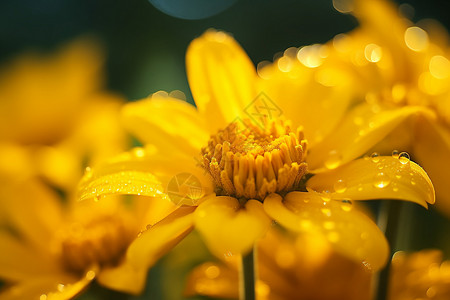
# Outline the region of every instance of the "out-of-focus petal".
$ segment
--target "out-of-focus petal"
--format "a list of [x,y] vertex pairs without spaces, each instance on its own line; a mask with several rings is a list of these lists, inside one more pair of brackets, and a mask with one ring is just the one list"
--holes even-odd
[[440,125],[421,117],[417,124],[416,131],[416,140],[413,145],[413,151],[414,157],[424,168],[430,176],[435,187],[438,200],[436,204],[438,208],[439,208],[448,215],[450,215],[450,187],[449,182],[450,174],[450,170],[448,166],[450,166],[450,135],[448,129],[444,128]]
[[154,197],[158,197],[166,201],[174,201],[178,204],[185,204],[192,205],[196,204],[199,199],[212,191],[211,181],[201,169],[196,166],[194,159],[184,155],[175,156],[154,154],[149,150],[142,148],[136,148],[130,152],[122,154],[116,158],[87,171],[79,186],[79,199],[83,200],[88,198],[97,197],[112,194],[130,194]]
[[98,280],[103,285],[109,288],[125,292],[136,294],[141,293],[145,286],[148,269],[150,267],[179,242],[193,229],[193,213],[195,207],[182,206],[162,220],[152,226],[148,226],[147,230],[141,233],[130,245],[123,260],[118,266],[105,268],[100,272]]
[[184,294],[187,296],[201,295],[205,296],[235,299],[239,298],[239,278],[237,271],[221,264],[211,263],[204,263],[193,270],[188,277]]
[[253,64],[239,44],[229,34],[219,31],[209,30],[200,37],[194,40],[188,48],[186,56],[186,64],[189,83],[195,101],[199,111],[207,120],[210,133],[214,133],[220,128],[224,128],[230,123],[243,114],[244,108],[252,102],[256,96],[254,89],[255,85],[256,73]]
[[202,147],[206,145],[209,137],[204,120],[195,107],[184,101],[178,99],[153,96],[152,98],[126,104],[122,111],[122,117],[124,124],[130,132],[136,136],[142,143],[155,145],[157,149],[164,153],[168,151],[180,151],[190,155],[197,155]]
[[[292,121],[294,127],[302,126],[306,137],[311,146],[320,141],[334,129],[348,108],[354,92],[353,88],[349,86],[350,81],[347,74],[338,67],[331,65],[321,67],[317,69],[305,66],[297,58],[298,51],[295,51],[295,56],[286,54],[270,65],[262,67],[258,72],[262,78],[259,82],[261,90],[267,93],[268,97],[279,106],[280,114]],[[320,53],[325,53],[329,50],[327,45],[313,45],[304,47],[302,51],[310,49],[307,60],[321,62]],[[285,53],[291,50],[287,49]]]
[[350,258],[363,263],[374,270],[378,270],[384,266],[388,257],[389,248],[386,239],[375,223],[362,213],[356,210],[352,209],[351,204],[330,200],[326,201],[316,194],[300,192],[291,192],[283,198],[276,194],[272,194],[265,199],[264,204],[264,208],[267,213],[282,226],[295,232],[302,232],[306,233],[319,234],[325,237],[337,251]]
[[432,113],[427,108],[418,106],[408,106],[396,109],[388,109],[379,111],[380,107],[365,104],[361,104],[352,110],[343,120],[338,127],[336,131],[332,132],[329,137],[325,138],[323,142],[318,144],[311,148],[307,158],[308,165],[310,169],[320,171],[326,169],[333,169],[343,164],[363,155],[370,149],[411,116],[422,114],[427,115]]
[[435,195],[433,185],[425,171],[417,164],[409,160],[409,155],[402,153],[399,157],[385,156],[378,156],[362,158],[348,163],[333,170],[315,175],[307,181],[306,185],[309,190],[321,193],[326,197],[334,199],[364,200],[377,199],[393,199],[409,201],[417,203],[427,208],[427,202],[433,204],[435,201]]
[[40,249],[33,248],[33,246],[26,243],[22,240],[8,232],[0,231],[0,243],[2,246],[0,249],[0,278],[10,281],[31,280],[39,276],[56,273],[61,271],[55,260],[47,253],[40,252]]
[[62,274],[59,276],[37,276],[33,278],[14,285],[12,287],[3,289],[0,293],[0,300],[7,300],[38,299],[55,300],[63,300],[72,299],[84,290],[95,277],[95,271],[89,271],[80,278],[74,278],[74,277]]
[[261,202],[254,200],[248,200],[242,209],[237,198],[222,196],[213,198],[210,198],[200,204],[195,213],[195,222],[196,228],[203,236],[209,249],[218,256],[245,253],[251,250],[256,240],[264,235],[271,223],[271,221],[264,211]]
[[63,213],[62,208],[61,201],[56,193],[47,186],[39,181],[31,179],[20,183],[14,182],[9,182],[8,186],[4,186],[0,188],[0,207],[6,218],[0,222],[6,222],[21,234],[26,241],[36,246],[42,250],[47,251],[49,242],[53,236],[55,228],[59,228],[62,222]]
[[127,252],[126,259],[136,267],[149,266],[151,265],[164,254],[175,245],[191,231],[193,227],[193,221],[194,217],[192,213],[195,211],[196,207],[186,206],[182,206],[162,220],[149,228],[140,235],[130,246]]

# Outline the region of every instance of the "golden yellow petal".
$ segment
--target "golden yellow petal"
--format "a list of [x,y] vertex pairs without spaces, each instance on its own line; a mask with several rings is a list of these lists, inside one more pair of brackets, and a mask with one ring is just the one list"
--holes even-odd
[[187,73],[190,87],[199,112],[204,116],[207,121],[210,133],[214,133],[220,128],[224,128],[230,123],[236,120],[237,117],[242,116],[244,108],[252,102],[256,96],[255,87],[255,83],[256,73],[253,64],[239,44],[229,34],[219,31],[209,30],[200,37],[194,40],[187,49],[186,60]]
[[330,171],[317,174],[307,181],[306,185],[308,190],[321,193],[326,197],[334,199],[364,200],[379,199],[394,199],[414,202],[427,208],[427,202],[433,204],[435,201],[435,195],[432,183],[425,171],[417,164],[409,160],[409,155],[405,153],[401,153],[400,157],[386,156],[378,156],[368,157],[356,160]]
[[263,236],[270,226],[271,221],[264,211],[261,202],[254,200],[248,200],[243,209],[236,198],[223,196],[213,198],[210,198],[200,204],[195,213],[195,221],[196,229],[202,234],[209,249],[217,256],[229,255],[245,253],[251,250],[257,239]]
[[295,232],[299,232],[310,233],[324,236],[338,252],[352,259],[365,264],[374,270],[378,270],[384,266],[388,257],[389,251],[388,244],[384,236],[377,226],[367,216],[356,210],[352,209],[350,204],[332,200],[325,201],[317,195],[312,193],[296,192],[291,192],[283,198],[277,194],[273,194],[267,197],[264,202],[264,208],[267,213],[282,226]]
[[149,226],[147,230],[141,233],[132,243],[129,247],[126,254],[126,261],[133,265],[136,268],[148,268],[154,264],[158,259],[166,253],[187,235],[193,228],[194,218],[193,213],[196,207],[186,206],[181,206],[181,207],[153,226]]
[[155,145],[162,153],[167,153],[167,151],[179,151],[193,156],[198,154],[201,148],[206,145],[209,137],[208,131],[204,121],[194,106],[182,100],[171,98],[154,97],[126,104],[123,108],[122,113],[122,117],[125,127],[143,143]]
[[[314,146],[332,131],[341,119],[347,110],[355,90],[350,84],[349,76],[343,68],[333,65],[334,61],[328,62],[321,58],[319,52],[329,52],[328,45],[307,46],[315,49],[317,53],[308,53],[308,60],[316,56],[320,61],[324,60],[324,65],[317,69],[305,66],[297,59],[298,49],[289,54],[291,48],[285,51],[285,55],[270,65],[265,66],[257,70],[262,77],[259,81],[260,89],[267,93],[269,99],[279,105],[279,114],[292,121],[294,127],[303,126],[303,130],[310,146]],[[288,69],[283,68],[282,62],[290,64]]]
[[2,246],[0,249],[0,278],[9,281],[29,280],[35,277],[51,274],[55,274],[61,271],[56,256],[52,256],[47,253],[43,253],[38,249],[15,236],[5,231],[0,231],[0,243]]
[[99,284],[109,289],[132,294],[137,294],[141,293],[144,289],[146,284],[146,280],[148,269],[144,267],[137,267],[133,265],[127,261],[126,261],[115,267],[107,267],[102,269],[98,275],[97,280]]
[[63,218],[63,210],[61,200],[54,191],[40,181],[30,179],[22,182],[8,182],[8,185],[0,187],[0,208],[5,217],[4,221],[21,235],[28,243],[39,248],[44,251],[48,251],[48,242],[53,236],[55,228],[60,228]]
[[450,169],[446,166],[450,166],[450,135],[448,129],[436,123],[432,122],[422,117],[417,124],[416,131],[416,140],[413,146],[413,151],[414,157],[424,168],[431,178],[436,190],[438,202],[437,200],[436,206],[448,215],[450,215],[450,186],[448,180],[450,177]]
[[63,300],[72,299],[81,293],[90,283],[95,277],[95,271],[89,270],[79,278],[66,274],[53,274],[50,276],[38,275],[33,278],[20,282],[4,289],[0,293],[0,299],[9,300],[35,299],[46,300]]
[[211,181],[198,166],[197,168],[194,158],[183,156],[162,155],[151,153],[151,151],[143,148],[136,148],[130,152],[122,154],[116,158],[87,171],[85,175],[82,179],[79,186],[79,199],[81,200],[113,194],[129,194],[156,197],[166,201],[172,201],[180,205],[184,204],[195,205],[200,198],[212,191],[212,185]]
[[431,114],[427,108],[418,106],[407,106],[396,109],[382,110],[379,106],[375,106],[367,104],[361,104],[352,110],[339,125],[336,131],[333,132],[320,143],[311,148],[308,154],[307,161],[308,165],[311,170],[321,171],[325,169],[333,169],[364,154],[410,117],[422,114],[425,115]]
[[239,296],[239,280],[237,271],[224,265],[208,262],[210,263],[205,263],[195,268],[188,276],[186,286],[184,293],[187,296],[203,295],[204,296],[237,299]]

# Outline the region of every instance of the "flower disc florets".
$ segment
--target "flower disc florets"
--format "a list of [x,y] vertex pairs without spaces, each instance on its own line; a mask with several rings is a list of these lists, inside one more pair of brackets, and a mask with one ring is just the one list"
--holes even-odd
[[242,123],[234,122],[210,138],[208,146],[202,149],[202,167],[206,169],[213,178],[216,188],[216,192],[221,195],[233,196],[238,198],[263,200],[267,194],[276,192],[283,193],[294,190],[303,176],[307,171],[307,165],[305,161],[307,144],[301,127],[294,132],[286,122],[280,121],[275,121],[266,122],[265,127],[260,127],[245,119]]

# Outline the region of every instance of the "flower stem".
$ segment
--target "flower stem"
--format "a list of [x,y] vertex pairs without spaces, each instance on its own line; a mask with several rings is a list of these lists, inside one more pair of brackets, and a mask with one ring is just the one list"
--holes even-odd
[[391,263],[391,258],[396,248],[397,236],[399,225],[400,214],[403,204],[401,201],[385,201],[382,205],[380,213],[377,221],[378,225],[384,232],[389,244],[391,251],[387,264],[384,269],[380,272],[375,285],[375,291],[376,297],[373,299],[380,300],[387,300],[389,291],[389,278]]
[[249,253],[242,256],[241,280],[240,293],[240,300],[256,300],[255,293],[255,276],[254,253],[254,249]]

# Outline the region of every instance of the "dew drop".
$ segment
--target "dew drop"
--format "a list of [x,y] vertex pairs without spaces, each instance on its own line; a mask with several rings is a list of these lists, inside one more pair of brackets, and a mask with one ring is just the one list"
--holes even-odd
[[152,228],[153,225],[151,224],[147,224],[146,226],[146,230],[150,230],[148,229]]
[[399,151],[397,150],[393,150],[392,153],[392,157],[395,158],[399,158]]
[[399,188],[396,186],[395,186],[392,188],[394,192],[398,192]]
[[408,164],[410,161],[410,157],[408,153],[406,152],[401,152],[398,157],[399,161],[404,165]]
[[341,179],[339,179],[336,183],[335,181],[334,188],[335,192],[340,193],[344,193],[347,189],[347,185],[345,181]]
[[[324,202],[322,203],[325,205],[329,202],[331,201],[331,197],[326,196],[322,195],[324,196],[321,196],[321,198]],[[306,200],[305,198],[304,202]],[[309,202],[309,199],[308,200]]]
[[344,211],[349,212],[352,208],[352,202],[349,200],[343,200],[341,204],[341,209]]
[[45,294],[41,294],[39,298],[39,300],[47,300],[47,295]]
[[363,191],[363,185],[362,184],[358,184],[358,188],[356,189],[360,192]]
[[373,185],[377,188],[384,188],[389,185],[391,181],[388,175],[384,173],[381,172],[376,175],[375,176]]
[[378,153],[376,152],[375,152],[371,154],[371,158],[372,162],[377,163],[380,161],[380,158]]
[[412,178],[410,182],[411,182],[411,185],[416,185],[416,183]]
[[329,216],[327,217],[331,216],[331,210],[328,208],[322,208],[321,211],[324,215]]
[[85,278],[88,280],[92,280],[94,279],[96,275],[95,271],[91,270],[90,270],[86,272]]
[[63,292],[65,288],[65,285],[63,284],[58,284],[57,287],[58,291]]
[[333,150],[329,152],[328,157],[325,162],[325,167],[329,169],[333,169],[337,168],[340,164],[342,160],[342,158],[340,154],[335,150]]

